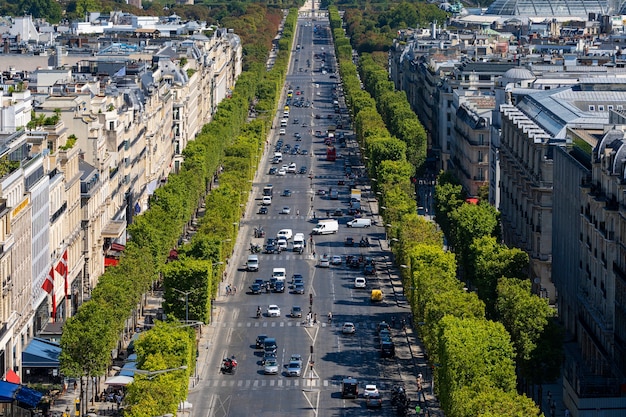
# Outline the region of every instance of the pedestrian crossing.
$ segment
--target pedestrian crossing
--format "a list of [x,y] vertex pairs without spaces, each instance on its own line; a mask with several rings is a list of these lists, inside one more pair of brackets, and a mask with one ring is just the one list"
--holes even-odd
[[[341,384],[341,380],[321,379],[317,377],[309,378],[308,373],[304,376],[295,378],[293,377],[287,377],[282,375],[274,376],[269,375],[259,379],[233,379],[229,374],[218,379],[209,379],[205,380],[207,385],[212,388],[238,388],[251,390],[263,388],[324,388],[336,390],[340,388]],[[389,390],[395,384],[385,381],[365,381],[359,380],[359,385],[375,384],[380,391]]]
[[[330,324],[325,320],[320,320],[315,324],[309,323],[305,320],[301,318],[289,318],[288,316],[281,318],[270,318],[256,319],[248,321],[230,322],[219,322],[214,324],[215,327],[228,328],[238,328],[242,329],[263,328],[296,327],[316,327],[327,328],[330,330],[340,330],[343,326],[343,321],[334,322]],[[376,330],[379,322],[352,322],[358,331],[371,330]]]
[[312,254],[303,253],[301,256],[298,252],[294,252],[290,249],[284,251],[280,254],[266,254],[261,252],[259,259],[284,260],[286,261],[291,260],[295,260],[308,259],[313,260],[314,258]]

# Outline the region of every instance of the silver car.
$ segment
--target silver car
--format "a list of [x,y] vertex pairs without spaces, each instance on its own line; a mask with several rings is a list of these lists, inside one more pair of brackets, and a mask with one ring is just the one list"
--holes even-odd
[[287,367],[287,376],[292,377],[300,377],[301,375],[302,369],[301,362],[297,361],[290,361],[290,362]]
[[264,374],[269,375],[274,375],[278,374],[278,364],[276,360],[274,359],[269,359],[265,361],[264,370]]

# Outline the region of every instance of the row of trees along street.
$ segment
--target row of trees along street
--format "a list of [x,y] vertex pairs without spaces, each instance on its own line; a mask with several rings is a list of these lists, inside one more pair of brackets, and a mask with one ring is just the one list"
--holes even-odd
[[[553,379],[558,373],[561,355],[561,334],[554,320],[554,312],[545,300],[531,293],[528,277],[528,256],[523,251],[501,245],[498,212],[486,203],[470,204],[459,185],[448,174],[440,173],[435,192],[437,225],[418,216],[411,176],[422,172],[426,153],[426,133],[409,106],[404,93],[395,92],[384,67],[378,65],[374,56],[360,56],[358,70],[352,59],[352,47],[342,28],[342,22],[336,7],[331,7],[329,13],[346,101],[354,118],[357,138],[380,205],[386,207],[381,216],[389,229],[395,261],[402,271],[404,289],[411,305],[414,327],[418,329],[434,373],[436,391],[443,410],[450,417],[471,417],[485,415],[537,415],[539,410],[532,400],[523,394],[531,384],[540,384]],[[444,251],[444,235],[448,238],[452,252]]]
[[[109,268],[100,278],[90,300],[83,304],[75,315],[65,323],[61,340],[60,368],[63,376],[81,379],[81,392],[86,393],[82,383],[106,374],[111,363],[111,351],[121,348],[130,317],[139,309],[144,294],[162,277],[165,290],[164,308],[170,320],[143,333],[136,343],[137,368],[148,371],[177,370],[148,376],[136,373],[126,392],[124,416],[147,417],[176,412],[178,404],[187,398],[189,378],[194,369],[196,354],[196,335],[193,329],[181,325],[179,320],[208,323],[210,316],[211,304],[236,239],[237,227],[249,195],[256,166],[264,150],[264,143],[272,121],[270,115],[276,111],[286,74],[290,49],[297,18],[297,9],[292,9],[286,17],[278,54],[273,68],[267,72],[264,62],[248,62],[230,97],[221,103],[212,120],[184,150],[185,161],[180,172],[169,176],[167,184],[156,190],[150,202],[150,208],[128,227],[129,240],[119,266]],[[206,210],[198,229],[189,244],[178,246],[182,234],[203,203]],[[269,52],[272,36],[279,28],[258,26],[258,38]],[[248,122],[248,109],[252,102],[259,108],[270,110],[264,116]],[[188,295],[188,303],[183,303],[174,288]],[[177,249],[177,259],[168,259],[172,247]],[[215,175],[219,172],[219,187],[212,189]],[[273,16],[274,12],[254,6],[253,13],[263,10]],[[86,410],[87,398],[81,398],[81,407]],[[268,15],[267,22],[277,21]]]

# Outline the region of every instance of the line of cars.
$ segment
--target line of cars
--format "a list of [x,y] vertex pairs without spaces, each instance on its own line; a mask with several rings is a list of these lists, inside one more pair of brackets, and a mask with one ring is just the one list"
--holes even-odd
[[[278,347],[276,339],[265,334],[261,334],[256,337],[255,345],[256,349],[262,349],[260,365],[263,366],[263,373],[266,375],[278,375],[280,368],[278,362],[277,353]],[[302,374],[302,368],[303,364],[301,355],[297,354],[292,354],[285,368],[284,375],[290,377],[300,377]]]

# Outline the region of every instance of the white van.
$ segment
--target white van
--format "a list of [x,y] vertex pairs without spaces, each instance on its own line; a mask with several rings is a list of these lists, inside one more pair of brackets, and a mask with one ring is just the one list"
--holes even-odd
[[277,163],[281,163],[283,159],[282,158],[282,153],[280,152],[275,152],[274,155],[274,159],[276,162]]
[[297,252],[306,247],[306,239],[303,233],[296,233],[293,239],[293,252]]
[[338,221],[334,219],[323,219],[319,220],[318,224],[313,228],[312,233],[315,234],[328,234],[337,233],[338,229]]
[[259,260],[258,255],[249,255],[246,264],[246,269],[249,271],[258,271],[259,267]]
[[277,234],[277,239],[278,239],[282,238],[286,240],[290,240],[292,238],[293,234],[292,229],[281,229]]
[[284,268],[273,268],[272,277],[273,278],[274,278],[278,281],[282,281],[284,282],[286,278],[286,269]]
[[370,219],[361,218],[357,218],[347,222],[347,226],[349,227],[358,228],[363,228],[370,227],[372,223]]

